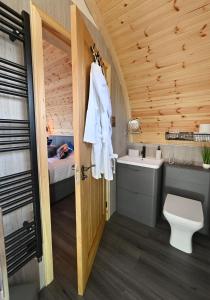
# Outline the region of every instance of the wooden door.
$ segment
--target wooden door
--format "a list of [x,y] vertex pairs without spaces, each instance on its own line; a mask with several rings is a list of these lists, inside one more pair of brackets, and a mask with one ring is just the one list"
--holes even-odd
[[84,181],[81,177],[81,170],[82,166],[88,167],[91,166],[91,144],[83,143],[83,138],[89,90],[89,81],[90,67],[93,60],[90,48],[94,43],[90,35],[76,6],[72,4],[71,9],[71,34],[72,56],[72,68],[73,90],[73,120],[74,134],[75,156],[75,160],[76,202],[76,224],[77,246],[78,289],[78,294],[83,295],[92,267],[97,251],[102,235],[105,222],[106,213],[105,200],[105,187],[104,180],[95,180],[91,175],[91,169],[86,173],[87,177]]

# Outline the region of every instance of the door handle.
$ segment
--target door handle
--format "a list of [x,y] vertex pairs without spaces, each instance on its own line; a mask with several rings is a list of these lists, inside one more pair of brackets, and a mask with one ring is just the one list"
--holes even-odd
[[88,178],[88,176],[84,173],[86,172],[90,169],[96,166],[95,165],[94,163],[93,165],[92,165],[88,167],[87,167],[83,165],[82,164],[81,171],[81,179],[84,180]]

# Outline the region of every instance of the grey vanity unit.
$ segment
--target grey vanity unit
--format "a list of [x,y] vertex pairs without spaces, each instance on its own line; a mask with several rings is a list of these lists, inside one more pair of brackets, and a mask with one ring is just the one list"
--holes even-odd
[[134,158],[127,156],[118,159],[117,165],[117,211],[121,214],[147,225],[155,227],[158,218],[161,214],[160,207],[161,209],[161,194],[160,196],[161,189],[162,167],[163,160],[157,161],[154,159],[148,159]]
[[210,235],[210,171],[197,166],[191,166],[175,164],[175,165],[164,164],[163,180],[162,205],[164,205],[165,199],[168,193],[201,201],[203,209],[204,219],[204,226],[200,232],[207,235]]

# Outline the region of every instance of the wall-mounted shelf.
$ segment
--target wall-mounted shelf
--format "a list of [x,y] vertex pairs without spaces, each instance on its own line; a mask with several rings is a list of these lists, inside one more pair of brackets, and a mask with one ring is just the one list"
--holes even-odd
[[203,142],[210,142],[210,134],[199,133],[187,132],[166,132],[165,135],[165,139],[168,140],[173,140],[186,141]]

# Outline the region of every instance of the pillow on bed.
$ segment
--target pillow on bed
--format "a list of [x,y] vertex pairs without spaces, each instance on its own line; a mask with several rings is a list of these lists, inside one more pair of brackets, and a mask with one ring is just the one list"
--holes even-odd
[[47,138],[47,144],[48,146],[51,145],[52,141],[52,139],[48,137]]
[[56,146],[50,145],[52,146],[48,146],[48,158],[50,158],[56,155],[56,148],[57,150]]
[[72,153],[74,150],[74,145],[70,142],[67,143],[68,147],[69,153]]
[[57,150],[57,156],[59,159],[63,159],[67,157],[69,153],[68,145],[66,144],[64,144],[60,146]]

